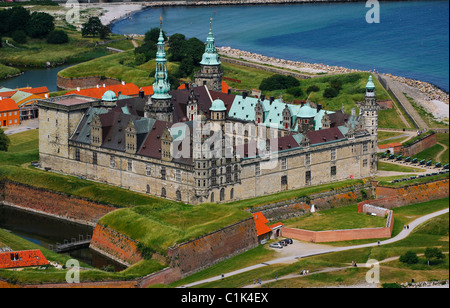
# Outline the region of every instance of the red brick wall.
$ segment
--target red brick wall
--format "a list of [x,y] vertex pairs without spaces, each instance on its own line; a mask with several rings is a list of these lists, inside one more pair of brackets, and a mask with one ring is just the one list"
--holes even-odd
[[84,88],[90,88],[95,87],[98,85],[103,86],[104,83],[106,86],[117,85],[121,83],[121,81],[117,79],[109,78],[103,79],[98,76],[79,78],[65,78],[57,75],[57,86],[62,89],[67,90],[72,89],[76,89],[77,87]]
[[[44,265],[48,264],[48,262],[40,250],[23,250],[25,251],[20,251],[0,252],[0,268],[6,269],[8,268],[12,268],[31,267]],[[18,259],[13,261],[11,258],[11,254],[17,255]]]
[[401,154],[405,156],[413,156],[418,153],[436,144],[437,143],[436,134],[433,134],[415,143],[408,147],[403,147],[401,151]]
[[141,254],[137,248],[137,242],[120,233],[116,231],[101,225],[97,224],[94,230],[90,246],[92,248],[100,251],[109,255],[115,259],[129,264],[133,264],[138,262],[143,259]]
[[449,179],[423,184],[414,185],[398,188],[393,188],[377,186],[376,189],[376,193],[377,199],[363,201],[362,204],[371,204],[377,206],[388,208],[393,208],[410,204],[423,202],[445,198],[449,196]]
[[256,229],[253,218],[250,218],[199,238],[168,249],[168,255],[171,260],[171,267],[178,269],[183,277],[187,275],[208,267],[227,258],[257,246],[258,244]]
[[116,209],[115,207],[97,203],[76,197],[70,196],[60,193],[16,183],[5,181],[2,186],[3,194],[3,200],[6,202],[22,208],[32,210],[62,218],[87,224],[93,225],[104,215]]

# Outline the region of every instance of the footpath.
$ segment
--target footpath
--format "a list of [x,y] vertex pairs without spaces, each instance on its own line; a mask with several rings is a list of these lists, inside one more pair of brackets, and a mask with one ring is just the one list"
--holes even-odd
[[[316,255],[325,254],[335,252],[357,249],[389,244],[405,239],[415,228],[426,221],[449,212],[449,208],[447,208],[442,210],[420,217],[409,224],[409,229],[403,229],[399,234],[392,238],[378,242],[358,245],[350,246],[336,247],[321,245],[317,245],[313,251],[310,250],[294,251],[288,256],[286,256],[262,263],[247,267],[231,272],[224,274],[225,278],[256,269],[274,264],[287,263],[291,263],[296,261],[299,259]],[[187,288],[215,281],[222,279],[222,276],[220,275],[181,286],[183,288]],[[326,270],[331,271],[334,269],[323,269]],[[333,270],[339,270],[338,268]]]

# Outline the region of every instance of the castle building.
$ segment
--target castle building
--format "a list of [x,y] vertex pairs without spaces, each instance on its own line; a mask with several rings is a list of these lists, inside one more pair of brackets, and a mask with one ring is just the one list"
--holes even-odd
[[220,57],[217,52],[215,45],[215,40],[211,28],[211,21],[209,33],[206,40],[206,44],[205,51],[202,57],[200,64],[200,71],[195,73],[195,84],[198,86],[207,86],[211,90],[221,92],[222,90],[222,79],[223,73],[221,67]]
[[[205,75],[196,75],[195,85],[189,85],[183,89],[171,90],[167,80],[167,69],[164,48],[164,41],[161,30],[158,43],[157,64],[153,94],[120,99],[111,93],[105,93],[100,100],[75,94],[39,100],[40,126],[40,164],[44,168],[114,185],[128,189],[192,204],[211,202],[226,202],[255,197],[278,192],[354,178],[363,178],[373,175],[376,170],[376,141],[378,112],[372,79],[367,82],[365,101],[361,105],[359,115],[345,113],[341,110],[330,111],[310,102],[299,105],[288,104],[281,98],[250,97],[246,93],[239,95],[224,93],[204,81]],[[207,41],[202,68],[213,65],[220,73],[220,63],[215,55],[214,39],[210,30]],[[204,70],[221,84],[221,75]]]

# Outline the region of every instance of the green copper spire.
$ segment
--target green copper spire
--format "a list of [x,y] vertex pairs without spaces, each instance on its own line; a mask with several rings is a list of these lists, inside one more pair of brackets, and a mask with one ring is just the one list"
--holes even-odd
[[221,63],[219,59],[219,55],[217,53],[215,45],[215,40],[211,29],[212,17],[210,20],[210,30],[207,38],[206,41],[205,53],[203,54],[202,59],[200,63],[202,65],[220,65]]
[[157,46],[156,61],[156,66],[155,81],[153,84],[153,89],[154,93],[151,98],[160,99],[164,99],[172,97],[169,94],[170,89],[170,85],[168,82],[167,63],[166,58],[164,38],[162,30],[162,17],[160,17],[160,34],[158,40]]
[[374,90],[375,88],[375,86],[372,80],[372,76],[370,74],[369,77],[368,81],[366,85],[366,89],[370,90]]

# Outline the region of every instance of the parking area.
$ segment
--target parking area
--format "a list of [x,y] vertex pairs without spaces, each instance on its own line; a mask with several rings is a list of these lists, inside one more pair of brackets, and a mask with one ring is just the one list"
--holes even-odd
[[[282,248],[268,248],[275,251],[280,255],[276,257],[278,258],[294,256],[301,254],[317,254],[322,253],[329,250],[334,247],[328,245],[312,243],[299,241],[297,240],[293,240],[293,243]],[[279,241],[283,240],[285,238],[279,238]]]

